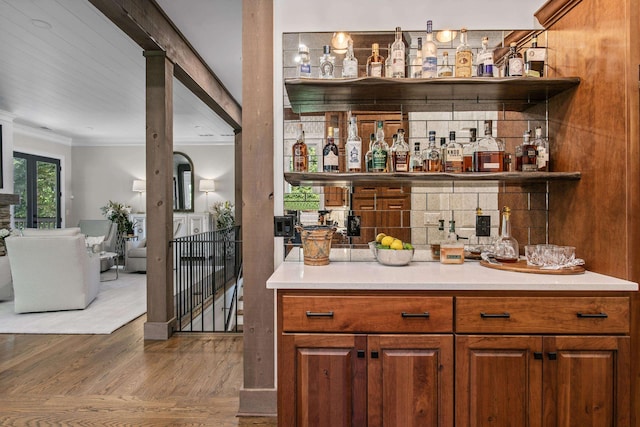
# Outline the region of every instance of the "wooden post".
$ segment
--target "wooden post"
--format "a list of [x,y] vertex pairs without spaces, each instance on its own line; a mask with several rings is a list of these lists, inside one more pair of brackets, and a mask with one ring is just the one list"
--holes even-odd
[[275,383],[274,324],[274,300],[273,291],[266,288],[266,281],[274,271],[273,252],[274,239],[273,232],[273,193],[274,189],[273,160],[274,115],[273,100],[273,0],[243,0],[243,109],[242,132],[242,180],[243,186],[242,207],[244,289],[244,386],[240,393],[239,415],[273,415],[277,412]]
[[173,208],[172,201],[173,115],[173,64],[163,51],[145,51],[146,63],[146,171],[147,201],[146,205],[148,230],[147,237],[147,321],[144,326],[144,339],[168,339],[173,332],[175,320],[173,286],[173,255],[169,243],[172,238]]

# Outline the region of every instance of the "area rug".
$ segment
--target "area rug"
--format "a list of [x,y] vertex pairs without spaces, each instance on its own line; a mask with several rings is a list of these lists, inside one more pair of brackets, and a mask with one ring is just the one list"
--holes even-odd
[[[109,334],[146,312],[146,275],[142,274],[127,273],[120,271],[118,280],[101,282],[100,290],[95,300],[85,310],[76,310],[38,313],[27,313],[15,314],[13,301],[0,302],[0,333],[25,334]],[[110,279],[115,275],[115,271],[109,271],[102,274],[102,279]]]

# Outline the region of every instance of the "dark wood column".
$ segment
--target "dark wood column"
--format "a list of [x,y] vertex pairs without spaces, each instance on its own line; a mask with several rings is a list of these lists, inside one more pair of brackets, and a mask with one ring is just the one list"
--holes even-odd
[[266,288],[266,281],[274,271],[273,254],[273,193],[274,189],[273,160],[274,117],[273,100],[273,0],[243,0],[243,108],[242,131],[242,179],[243,185],[242,210],[244,283],[244,386],[240,393],[240,415],[264,414],[276,414],[274,334],[274,302],[273,291]]
[[169,242],[172,237],[173,209],[172,202],[172,164],[173,142],[173,76],[174,66],[163,51],[145,51],[146,63],[146,142],[147,228],[154,231],[147,234],[147,321],[144,326],[144,339],[167,339],[173,333],[175,320],[173,296],[173,257]]

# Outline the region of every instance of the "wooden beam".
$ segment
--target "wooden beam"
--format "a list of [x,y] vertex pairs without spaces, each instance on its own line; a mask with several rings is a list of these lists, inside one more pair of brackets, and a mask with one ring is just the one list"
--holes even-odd
[[172,249],[169,244],[172,238],[173,212],[172,193],[173,173],[173,65],[162,51],[146,51],[145,55],[146,59],[146,141],[147,228],[151,232],[147,234],[147,319],[144,330],[145,339],[168,339],[173,332],[175,323],[173,285],[173,262]]
[[273,0],[243,0],[243,84],[245,123],[242,130],[242,213],[244,284],[244,386],[240,393],[239,415],[276,414],[274,331],[275,308],[273,290],[266,288],[266,282],[274,270],[273,252],[274,248],[273,223],[274,204],[273,199],[274,186],[273,149],[274,127],[273,78],[274,63],[273,56]]
[[123,0],[88,0],[100,11],[146,51],[159,50],[165,51],[168,57],[175,65],[174,76],[187,87],[227,123],[236,130],[241,129],[242,117],[242,108],[185,38],[174,26],[155,1]]

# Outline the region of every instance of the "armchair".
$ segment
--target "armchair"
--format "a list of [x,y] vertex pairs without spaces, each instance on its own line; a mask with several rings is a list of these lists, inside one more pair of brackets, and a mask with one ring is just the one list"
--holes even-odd
[[85,309],[96,297],[99,289],[100,273],[100,259],[98,254],[91,254],[86,250],[85,239],[78,227],[68,229],[44,230],[27,229],[23,230],[23,236],[10,236],[5,239],[13,281],[15,313]]
[[[81,233],[85,235],[85,237],[104,237],[102,244],[101,250],[108,252],[116,252],[117,234],[117,225],[114,221],[106,220],[80,220],[79,225]],[[100,272],[105,271],[113,267],[114,263],[112,257],[107,259],[102,259],[101,263]]]

